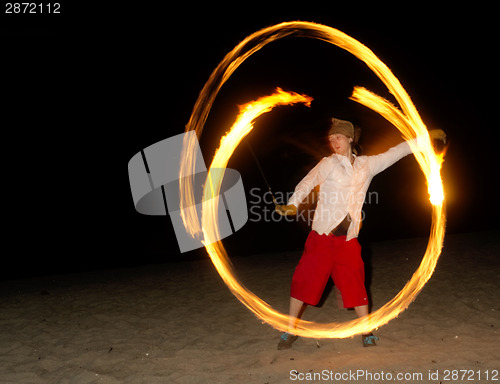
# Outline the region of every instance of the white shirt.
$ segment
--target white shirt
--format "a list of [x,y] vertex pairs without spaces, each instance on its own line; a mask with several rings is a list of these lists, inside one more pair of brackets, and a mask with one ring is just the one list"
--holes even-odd
[[[373,177],[412,152],[410,146],[406,141],[381,154],[373,156],[363,156],[355,157],[354,164],[350,163],[348,157],[336,154],[323,158],[301,181],[296,187],[294,193],[289,200],[288,204],[292,204],[297,207],[309,194],[314,187],[319,185],[319,195],[311,229],[320,234],[328,234],[344,220],[348,213],[352,220],[347,233],[347,241],[358,236],[362,217],[361,211],[369,185]],[[417,139],[414,139],[415,145]]]

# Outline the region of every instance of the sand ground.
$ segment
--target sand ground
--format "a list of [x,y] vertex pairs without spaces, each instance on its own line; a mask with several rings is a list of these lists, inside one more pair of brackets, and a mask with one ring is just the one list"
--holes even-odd
[[[500,382],[500,232],[491,232],[446,236],[445,246],[434,275],[417,298],[405,312],[376,332],[380,339],[376,348],[363,348],[359,337],[331,340],[299,338],[290,350],[280,351],[276,348],[280,333],[256,318],[228,290],[209,261],[205,260],[0,282],[0,375],[2,383],[276,383],[303,382],[359,383],[363,382],[432,383]],[[402,288],[420,262],[428,239],[411,239],[369,244],[370,288],[374,309],[381,307]],[[244,284],[278,310],[287,312],[290,281],[301,252],[232,258],[235,268]],[[355,318],[354,312],[337,308],[334,294],[330,294],[322,306],[308,308],[303,318],[320,322],[345,321]],[[456,372],[460,379],[452,380]]]

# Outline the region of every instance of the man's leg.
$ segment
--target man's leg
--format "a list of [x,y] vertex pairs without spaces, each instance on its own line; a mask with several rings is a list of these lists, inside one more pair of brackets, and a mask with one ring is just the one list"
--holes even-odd
[[[369,313],[368,305],[363,305],[355,307],[354,308],[356,313],[359,318],[363,317],[368,315]],[[370,332],[366,332],[362,334],[365,335],[369,335],[372,333]]]
[[[376,346],[376,342],[378,339],[378,337],[374,336],[372,332],[364,332],[362,335],[362,339],[363,345],[364,347],[375,346]],[[359,318],[363,317],[368,315],[369,312],[368,305],[363,305],[355,307],[354,308]]]
[[290,305],[289,314],[290,318],[289,322],[288,331],[282,334],[278,346],[278,350],[288,349],[292,347],[293,342],[299,337],[294,334],[294,330],[296,326],[297,322],[301,317],[304,311],[306,306],[303,301],[297,299],[293,297],[290,297]]
[[[369,315],[368,298],[365,287],[365,283],[364,264],[361,257],[361,248],[356,238],[349,241],[341,243],[339,251],[336,255],[338,263],[334,265],[332,272],[332,277],[336,286],[341,290],[344,307],[349,308],[354,307],[357,316],[360,318]],[[377,339],[371,332],[364,332],[362,336],[364,346],[374,346]]]
[[354,308],[359,318],[368,314],[368,297],[365,286],[365,279],[364,264],[361,255],[361,247],[356,238],[346,242],[344,238],[337,238],[337,248],[334,254],[336,263],[334,264],[331,272],[331,276],[338,291],[340,291],[344,308]]
[[290,303],[289,312],[290,318],[288,327],[288,331],[283,334],[277,348],[282,349],[290,348],[292,344],[297,338],[293,333],[298,320],[302,315],[306,306],[305,303],[316,305],[319,301],[329,278],[332,265],[331,248],[332,238],[326,235],[321,235],[311,230],[305,245],[303,254],[295,270],[292,280],[290,292]]
[[305,309],[306,305],[304,305],[304,302],[292,297],[290,297],[290,303],[289,314],[290,318],[289,323],[289,332],[293,334],[293,330],[295,327],[297,322],[301,317]]
[[360,318],[365,316],[368,315],[369,311],[368,310],[368,305],[363,305],[355,307],[354,308],[358,317]]

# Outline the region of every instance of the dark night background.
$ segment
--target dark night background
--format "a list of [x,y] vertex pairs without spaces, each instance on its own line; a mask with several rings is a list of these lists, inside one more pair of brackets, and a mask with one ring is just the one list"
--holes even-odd
[[[182,132],[201,89],[216,65],[237,43],[256,30],[279,22],[295,20],[313,21],[340,29],[368,46],[388,65],[409,93],[428,128],[445,129],[450,143],[442,172],[447,196],[448,234],[473,232],[497,228],[497,108],[491,88],[498,85],[496,57],[497,36],[493,7],[475,6],[440,9],[405,4],[398,9],[307,5],[282,6],[258,12],[233,3],[229,9],[217,5],[176,8],[148,4],[96,10],[87,5],[63,4],[62,15],[3,15],[2,26],[3,161],[4,241],[1,279],[187,260],[206,256],[203,249],[180,255],[169,217],[142,216],[134,210],[126,166],[133,155],[153,143]],[[324,154],[326,118],[333,116],[351,120],[363,129],[362,144],[366,154],[376,154],[401,141],[398,131],[377,115],[348,99],[354,85],[361,85],[389,99],[391,95],[363,63],[341,49],[317,40],[291,38],[270,44],[246,61],[223,87],[209,116],[201,141],[206,163],[210,161],[220,136],[231,126],[239,105],[272,92],[277,87],[314,96],[312,107],[281,107],[260,118],[248,138],[275,193],[291,193],[295,185]],[[359,239],[364,247],[375,241],[429,235],[430,211],[424,178],[411,155],[375,178],[369,190],[377,193],[378,201],[365,206],[366,219]],[[224,241],[230,256],[300,250],[309,229],[302,223],[247,223],[244,228]],[[246,146],[238,148],[228,166],[241,172],[245,189],[267,189]]]

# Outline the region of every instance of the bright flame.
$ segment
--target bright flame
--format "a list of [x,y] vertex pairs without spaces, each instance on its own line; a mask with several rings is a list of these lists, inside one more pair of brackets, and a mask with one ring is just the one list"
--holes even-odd
[[[426,176],[428,181],[428,191],[430,196],[430,200],[433,205],[440,205],[444,200],[444,194],[442,181],[440,175],[441,166],[444,159],[444,153],[440,154],[434,154],[427,131],[421,120],[417,120],[412,126],[412,121],[408,118],[390,102],[362,87],[355,87],[351,99],[359,103],[364,105],[378,113],[398,128],[406,140],[411,140],[414,136],[419,136],[419,148],[413,147],[412,150],[423,172]],[[420,151],[423,147],[425,150]]]
[[[186,130],[195,130],[200,135],[212,104],[220,88],[243,61],[268,43],[287,36],[303,36],[323,40],[345,49],[363,61],[384,83],[397,100],[400,110],[386,100],[360,87],[356,87],[351,98],[379,113],[399,129],[406,141],[419,136],[418,148],[411,148],[426,178],[432,206],[432,224],[428,245],[421,264],[405,287],[390,301],[381,308],[368,316],[345,323],[320,324],[301,320],[293,332],[301,336],[320,338],[344,338],[380,327],[399,315],[414,300],[434,271],[443,244],[445,219],[443,187],[439,172],[443,157],[435,154],[426,128],[407,93],[386,65],[379,60],[371,50],[353,38],[331,27],[307,22],[288,22],[269,27],[255,33],[245,39],[229,53],[213,72],[198,98]],[[219,236],[216,220],[218,199],[203,199],[201,227],[194,206],[183,218],[185,226],[196,236],[203,232],[207,250],[216,269],[233,294],[258,317],[277,329],[285,331],[288,327],[289,317],[276,311],[245,287],[235,278],[233,269],[221,242],[210,243]],[[205,196],[213,196],[219,193],[222,176],[211,178],[211,168],[225,168],[238,143],[252,130],[254,120],[261,114],[271,110],[274,105],[300,102],[309,103],[311,99],[305,96],[279,91],[275,94],[247,104],[242,108],[236,122],[226,136],[222,139],[211,166],[205,187]],[[180,184],[181,201],[193,201],[192,180],[183,178],[194,166],[192,143],[184,143],[180,174]]]
[[[279,88],[272,95],[263,97],[256,100],[240,106],[240,112],[235,122],[226,136],[221,138],[220,146],[215,155],[208,173],[203,196],[202,212],[209,208],[211,215],[206,215],[202,216],[202,230],[204,235],[205,243],[211,239],[220,239],[217,225],[213,225],[210,219],[214,218],[218,211],[218,199],[212,198],[219,195],[224,172],[212,172],[212,169],[222,169],[226,168],[228,162],[234,151],[241,141],[253,128],[253,123],[255,119],[264,113],[271,111],[275,106],[282,105],[288,105],[298,103],[303,103],[309,107],[313,99],[306,95],[302,95],[292,92],[286,92]],[[212,204],[205,203],[212,200]],[[217,240],[212,240],[207,243],[211,243]]]

